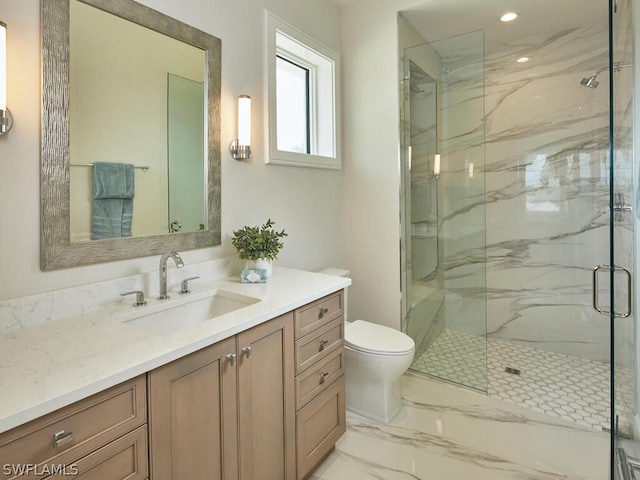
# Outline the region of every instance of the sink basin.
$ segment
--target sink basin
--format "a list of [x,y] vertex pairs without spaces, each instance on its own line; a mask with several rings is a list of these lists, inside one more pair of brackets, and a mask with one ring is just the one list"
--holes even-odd
[[158,334],[165,334],[187,329],[207,320],[214,318],[259,302],[259,299],[222,290],[218,290],[203,298],[195,298],[191,301],[181,302],[174,306],[166,308],[166,305],[161,304],[146,308],[126,315],[127,319],[122,321],[126,324]]

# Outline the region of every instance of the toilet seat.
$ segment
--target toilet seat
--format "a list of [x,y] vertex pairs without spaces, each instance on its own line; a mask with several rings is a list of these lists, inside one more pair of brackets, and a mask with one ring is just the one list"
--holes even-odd
[[360,320],[345,324],[345,345],[353,349],[366,353],[381,355],[394,356],[405,355],[414,351],[415,345],[414,341],[407,335],[392,328]]

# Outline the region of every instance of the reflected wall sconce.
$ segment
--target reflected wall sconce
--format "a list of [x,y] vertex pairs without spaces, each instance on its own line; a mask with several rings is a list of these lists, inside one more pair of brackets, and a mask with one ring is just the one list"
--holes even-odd
[[441,163],[441,155],[439,154],[435,154],[434,157],[434,169],[433,173],[436,178],[438,178],[440,173]]
[[230,151],[233,158],[237,160],[241,160],[249,158],[251,153],[250,147],[251,139],[251,97],[247,95],[240,95],[238,98],[238,126],[237,133],[238,137],[231,143]]
[[0,21],[0,136],[10,131],[13,125],[13,118],[11,113],[7,107],[7,98],[6,94],[7,88],[7,53],[6,55],[7,26],[4,22]]

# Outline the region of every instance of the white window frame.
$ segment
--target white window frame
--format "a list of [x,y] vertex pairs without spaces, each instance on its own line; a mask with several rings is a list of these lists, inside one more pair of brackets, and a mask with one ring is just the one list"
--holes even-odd
[[[338,54],[270,13],[266,11],[267,51],[266,55],[267,103],[266,110],[268,114],[268,156],[264,162],[268,164],[330,169],[341,169],[340,84],[340,58]],[[309,138],[311,150],[310,154],[277,150],[276,93],[276,56],[281,56],[309,70]]]

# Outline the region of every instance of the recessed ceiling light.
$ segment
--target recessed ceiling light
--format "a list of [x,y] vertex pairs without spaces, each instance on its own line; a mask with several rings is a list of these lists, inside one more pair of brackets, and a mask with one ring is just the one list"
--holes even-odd
[[530,60],[529,57],[524,56],[517,59],[518,64],[519,63],[524,63],[529,61]]
[[503,22],[510,22],[514,20],[518,17],[518,14],[513,12],[507,12],[500,17],[500,20]]

